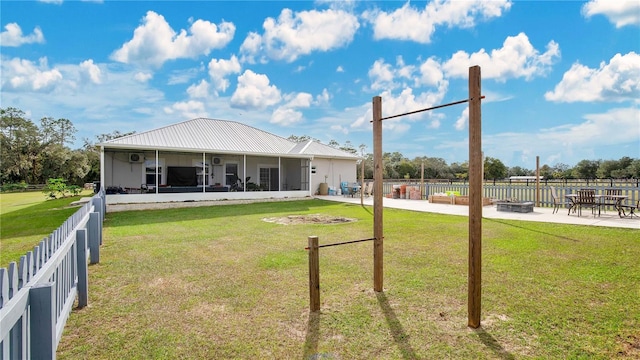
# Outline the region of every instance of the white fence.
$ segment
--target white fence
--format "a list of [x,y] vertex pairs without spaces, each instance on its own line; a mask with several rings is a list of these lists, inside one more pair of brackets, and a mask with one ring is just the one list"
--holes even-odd
[[[585,182],[576,181],[570,182],[560,181],[556,182],[546,181],[540,183],[540,206],[553,206],[553,199],[551,195],[550,187],[554,186],[558,195],[563,199],[565,194],[575,193],[580,189],[586,188],[595,189],[597,194],[604,194],[606,189],[619,189],[622,195],[627,196],[627,200],[632,203],[636,202],[640,195],[640,188],[638,182],[611,182],[607,181],[595,182],[597,181]],[[520,201],[530,201],[535,202],[536,198],[536,188],[535,181],[529,182],[496,183],[491,181],[485,181],[483,185],[483,197],[501,200],[504,199],[516,199]],[[462,195],[468,195],[469,189],[468,183],[456,182],[424,182],[421,199],[426,199],[431,195],[448,191],[457,191]],[[394,185],[405,185],[409,187],[420,188],[420,182],[415,180],[399,181],[388,180],[383,183],[383,194],[392,194],[392,189]]]
[[0,359],[55,359],[57,346],[60,340],[67,319],[77,297],[79,309],[88,304],[88,263],[99,263],[99,248],[102,242],[102,226],[106,208],[103,191],[95,196],[70,217],[57,229],[25,255],[21,257],[18,264],[12,261],[7,268],[0,268]]

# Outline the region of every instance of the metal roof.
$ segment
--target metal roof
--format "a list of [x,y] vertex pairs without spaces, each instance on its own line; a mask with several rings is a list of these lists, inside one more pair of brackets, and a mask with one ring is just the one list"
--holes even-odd
[[350,153],[313,141],[298,143],[239,122],[204,118],[197,118],[175,124],[118,138],[99,144],[105,148],[134,149],[199,152],[208,152],[234,154],[262,154],[299,157],[313,157],[311,156],[358,159],[359,157]]

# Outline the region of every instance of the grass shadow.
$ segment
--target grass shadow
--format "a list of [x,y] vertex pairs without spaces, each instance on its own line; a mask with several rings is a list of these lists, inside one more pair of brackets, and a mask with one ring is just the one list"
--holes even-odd
[[[574,242],[579,242],[582,240],[572,238],[564,235],[556,234],[547,232],[516,224],[508,221],[504,221],[499,219],[495,219],[483,218],[483,221],[489,221],[516,228],[531,232],[533,232],[549,236],[564,240],[568,240]],[[524,222],[517,222],[520,223],[526,223]]]
[[384,292],[377,292],[376,297],[381,308],[385,316],[388,325],[394,339],[404,359],[418,359],[417,355],[409,342],[409,337],[406,333],[401,323],[397,317],[393,309],[392,309]]
[[514,355],[508,352],[495,338],[480,327],[480,328],[473,330],[485,346],[493,351],[500,359],[511,360],[515,359]]
[[305,339],[304,348],[302,359],[306,360],[313,359],[317,359],[320,354],[317,353],[318,349],[319,336],[320,328],[320,311],[314,312],[310,311],[307,324],[307,331]]

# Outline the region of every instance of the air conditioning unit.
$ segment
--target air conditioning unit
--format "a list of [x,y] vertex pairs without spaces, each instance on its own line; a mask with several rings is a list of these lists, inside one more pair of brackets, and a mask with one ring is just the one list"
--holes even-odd
[[144,154],[140,153],[129,153],[128,155],[130,164],[131,163],[140,163],[144,162]]
[[213,160],[213,164],[216,165],[220,165],[222,163],[221,158],[217,157],[214,157]]

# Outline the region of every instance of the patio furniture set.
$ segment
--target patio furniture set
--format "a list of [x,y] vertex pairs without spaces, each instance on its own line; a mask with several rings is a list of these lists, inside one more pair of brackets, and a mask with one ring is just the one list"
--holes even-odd
[[604,194],[596,194],[596,189],[581,189],[574,193],[564,195],[567,201],[564,201],[558,196],[554,187],[551,187],[552,196],[554,201],[554,214],[561,207],[568,206],[568,216],[572,213],[577,213],[578,217],[582,215],[582,209],[591,209],[593,216],[600,216],[603,207],[606,211],[606,207],[613,207],[621,218],[628,217],[628,218],[639,217],[636,212],[640,207],[640,199],[634,203],[625,201],[629,196],[623,195],[621,189],[606,189]]

